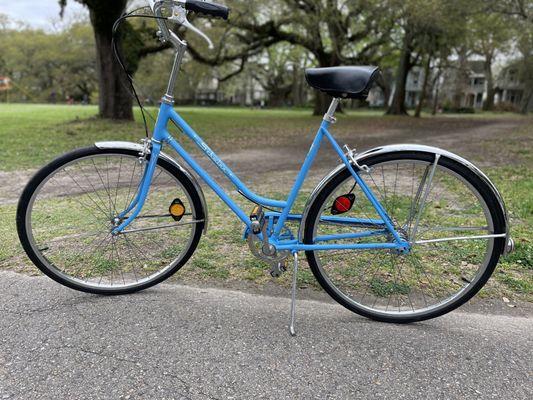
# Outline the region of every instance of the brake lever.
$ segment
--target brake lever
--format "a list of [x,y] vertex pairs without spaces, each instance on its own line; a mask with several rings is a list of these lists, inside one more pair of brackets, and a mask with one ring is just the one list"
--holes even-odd
[[204,39],[208,44],[208,49],[214,49],[214,46],[210,38],[206,34],[196,27],[189,22],[187,18],[187,11],[181,6],[173,6],[172,16],[167,19],[173,21],[186,27],[186,28],[191,30]]

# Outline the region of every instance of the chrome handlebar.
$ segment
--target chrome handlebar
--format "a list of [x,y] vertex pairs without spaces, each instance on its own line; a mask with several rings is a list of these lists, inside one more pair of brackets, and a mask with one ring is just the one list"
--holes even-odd
[[189,29],[204,39],[208,44],[209,49],[213,49],[214,45],[208,36],[189,22],[187,18],[187,11],[185,7],[187,0],[149,0],[150,7],[155,16],[158,17],[157,22],[160,29],[159,39],[164,42],[168,41],[176,48],[186,46],[186,42],[179,38],[164,22],[162,13],[164,8],[166,7],[171,9],[171,16],[166,18],[165,18]]

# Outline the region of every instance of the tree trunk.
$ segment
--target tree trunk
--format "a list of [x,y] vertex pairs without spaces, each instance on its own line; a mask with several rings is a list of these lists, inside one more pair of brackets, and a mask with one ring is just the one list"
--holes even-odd
[[464,90],[467,83],[468,77],[467,65],[468,61],[467,50],[465,46],[458,49],[458,70],[456,74],[455,81],[454,93],[453,98],[453,108],[457,111],[461,106],[461,102],[464,94]]
[[392,101],[386,113],[389,115],[408,115],[405,105],[406,87],[407,78],[411,65],[411,47],[410,42],[411,40],[409,30],[405,34],[400,58],[400,62],[397,70],[396,79],[396,85]]
[[438,107],[439,95],[439,90],[440,86],[439,82],[442,70],[439,68],[437,71],[437,73],[434,78],[433,83],[432,85],[434,94],[432,110],[432,115],[436,115]]
[[439,91],[439,87],[437,87],[435,91],[434,100],[433,102],[432,113],[433,116],[436,115],[438,107]]
[[492,110],[494,107],[494,101],[495,93],[493,80],[492,69],[492,55],[486,55],[484,66],[484,71],[486,79],[487,85],[487,96],[483,104],[483,110],[486,111]]
[[425,101],[427,90],[429,79],[431,59],[431,54],[429,54],[426,61],[424,68],[424,78],[422,88],[420,95],[419,101],[417,105],[415,113],[415,117],[418,118],[421,116],[421,112],[423,105]]
[[315,96],[313,115],[319,116],[325,114],[331,102],[331,97],[323,92],[316,89]]
[[530,103],[533,102],[533,90],[527,90],[527,87],[523,94],[523,99],[522,97],[520,112],[525,115],[528,114],[530,107]]
[[106,118],[124,120],[133,120],[132,103],[132,98],[127,86],[123,71],[114,57],[112,46],[112,28],[115,21],[120,17],[124,10],[126,5],[127,0],[118,0],[102,4],[99,2],[87,2],[90,12],[90,18],[94,31],[97,57],[96,58],[99,83],[99,117]]

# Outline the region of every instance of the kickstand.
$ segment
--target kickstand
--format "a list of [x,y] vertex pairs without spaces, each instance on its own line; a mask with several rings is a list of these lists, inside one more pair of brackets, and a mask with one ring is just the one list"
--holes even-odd
[[297,283],[298,261],[298,255],[295,251],[293,254],[294,259],[293,268],[292,293],[291,300],[290,320],[290,324],[289,329],[291,336],[296,336],[296,333],[294,325],[295,321],[295,317],[296,295]]

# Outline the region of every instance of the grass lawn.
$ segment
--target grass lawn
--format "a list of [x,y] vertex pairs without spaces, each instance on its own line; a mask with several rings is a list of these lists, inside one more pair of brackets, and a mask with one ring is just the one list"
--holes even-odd
[[[0,104],[0,137],[2,141],[0,148],[0,172],[39,167],[59,155],[74,148],[89,145],[99,140],[124,140],[138,142],[144,135],[140,114],[136,111],[136,122],[128,123],[116,123],[95,118],[98,110],[95,106],[39,105]],[[235,108],[204,108],[184,107],[177,110],[198,133],[216,150],[226,150],[261,145],[268,146],[290,144],[295,136],[305,135],[310,138],[315,132],[322,118],[310,115],[310,111],[305,109],[289,110],[266,110]],[[434,127],[431,118],[411,119],[400,117],[390,117],[382,118],[383,112],[375,110],[354,111],[342,116],[343,120],[335,129],[336,133],[341,136],[368,132],[379,127],[386,121],[385,126],[395,126],[401,129],[408,129],[412,126],[422,129],[429,123]],[[450,115],[440,119],[442,129],[458,125],[455,120],[468,121],[485,118],[522,118],[513,114],[491,114],[481,113],[466,116]],[[152,107],[149,112],[155,117],[158,111]]]
[[[144,134],[138,113],[136,122],[118,123],[95,119],[97,109],[92,106],[10,105],[0,104],[0,180],[3,173],[37,168],[65,151],[101,140],[124,140],[137,142]],[[511,298],[533,301],[533,240],[530,235],[533,222],[533,159],[531,144],[533,137],[533,124],[521,123],[509,130],[506,136],[475,144],[482,152],[481,161],[488,160],[485,170],[503,194],[511,215],[513,236],[516,241],[516,252],[502,260],[483,295],[490,296],[506,296]],[[204,138],[212,147],[221,152],[260,146],[272,147],[293,145],[296,137],[308,144],[320,121],[320,117],[310,117],[310,110],[260,110],[229,108],[201,108],[185,107],[179,109],[180,113]],[[210,191],[206,189],[210,218],[208,235],[202,238],[199,249],[191,261],[175,278],[184,282],[201,280],[231,282],[245,280],[261,285],[271,279],[265,272],[268,267],[250,255],[245,243],[241,241],[242,228],[239,222]],[[481,114],[418,119],[399,117],[382,117],[379,111],[348,112],[336,128],[341,137],[374,129],[417,131],[447,129],[484,123],[489,120],[523,121],[523,117],[505,114]],[[28,272],[36,272],[33,268],[28,269],[29,262],[22,254],[15,231],[14,216],[16,206],[12,201],[0,205],[0,267]],[[254,187],[258,192],[275,197],[284,197],[274,189],[277,180],[264,178]],[[301,285],[317,285],[309,269],[303,267],[299,277]],[[288,287],[290,276],[286,274],[277,281]],[[492,163],[490,161],[503,154],[508,161]],[[298,201],[298,208],[302,209],[305,199],[303,195]],[[236,200],[244,207],[251,207],[237,196]],[[0,192],[10,190],[0,181]],[[284,174],[293,177],[293,170]],[[305,187],[308,193],[313,187]]]
[[[97,110],[95,106],[39,105],[0,104],[0,136],[2,143],[0,150],[0,170],[6,171],[38,167],[60,154],[77,147],[89,145],[99,140],[122,140],[138,142],[144,135],[140,113],[136,111],[136,122],[128,123],[117,123],[96,119]],[[269,139],[283,134],[292,127],[309,132],[315,131],[321,118],[311,117],[308,110],[287,111],[283,110],[260,111],[251,109],[223,108],[208,109],[187,107],[180,109],[182,115],[204,138],[213,148],[224,149],[246,144],[258,138],[268,143]],[[155,118],[157,109],[148,109]]]

